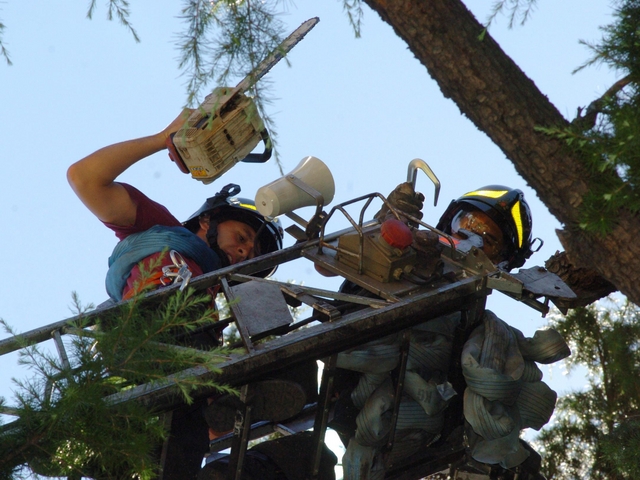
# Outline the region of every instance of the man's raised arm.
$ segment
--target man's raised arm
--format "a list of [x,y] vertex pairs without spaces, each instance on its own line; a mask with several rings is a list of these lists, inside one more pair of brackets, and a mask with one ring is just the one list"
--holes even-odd
[[70,166],[67,172],[67,178],[75,193],[90,211],[101,221],[121,226],[130,226],[136,221],[136,206],[123,186],[114,181],[118,176],[138,161],[166,148],[166,140],[170,134],[178,131],[187,118],[190,112],[186,109],[164,129],[159,133],[149,136],[118,143],[100,149]]

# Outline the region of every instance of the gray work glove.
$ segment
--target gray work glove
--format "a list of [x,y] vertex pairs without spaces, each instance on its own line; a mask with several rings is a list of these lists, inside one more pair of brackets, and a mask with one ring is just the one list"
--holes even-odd
[[[423,207],[424,194],[415,192],[411,182],[406,182],[398,185],[389,195],[387,199],[393,208],[397,210],[400,215],[405,214],[421,219],[423,215],[421,211]],[[381,209],[374,217],[382,222],[392,214],[385,203]],[[400,219],[411,224],[405,217]]]

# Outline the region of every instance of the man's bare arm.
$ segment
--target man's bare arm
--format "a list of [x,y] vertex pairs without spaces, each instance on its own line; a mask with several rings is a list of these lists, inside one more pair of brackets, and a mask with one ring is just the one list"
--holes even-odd
[[136,219],[136,206],[123,186],[115,181],[117,177],[131,166],[146,157],[166,148],[166,140],[170,134],[179,130],[188,116],[190,111],[184,111],[162,131],[153,135],[114,144],[100,149],[75,163],[69,167],[67,174],[68,181],[76,194],[89,210],[102,221],[122,226],[132,225]]

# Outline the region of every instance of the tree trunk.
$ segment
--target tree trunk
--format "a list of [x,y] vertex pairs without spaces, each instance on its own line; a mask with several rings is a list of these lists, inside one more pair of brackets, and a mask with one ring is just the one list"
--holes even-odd
[[571,308],[586,306],[608,295],[617,290],[612,284],[597,274],[594,270],[577,267],[571,263],[565,252],[559,252],[550,257],[544,264],[547,270],[559,276],[575,293],[578,298],[571,300],[556,300],[554,302],[561,310]]
[[462,112],[481,130],[485,132],[514,164],[517,171],[537,193],[549,210],[566,227],[557,233],[574,266],[594,269],[636,304],[640,304],[640,283],[633,281],[640,269],[640,242],[631,240],[640,238],[640,218],[623,210],[612,232],[605,238],[587,233],[578,228],[580,204],[591,184],[599,179],[587,171],[583,161],[560,142],[536,131],[535,127],[566,126],[568,122],[488,34],[481,41],[480,36],[484,28],[459,0],[363,0],[390,25],[437,82],[443,94],[454,101]]

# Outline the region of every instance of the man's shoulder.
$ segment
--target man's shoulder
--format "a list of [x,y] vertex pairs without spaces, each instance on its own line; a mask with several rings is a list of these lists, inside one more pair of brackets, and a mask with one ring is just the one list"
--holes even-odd
[[125,183],[120,183],[126,190],[133,201],[136,205],[136,219],[134,224],[129,226],[121,226],[105,223],[106,226],[114,231],[117,237],[121,240],[132,234],[145,231],[152,227],[157,225],[168,226],[180,226],[181,222],[163,205],[151,199],[135,187]]

